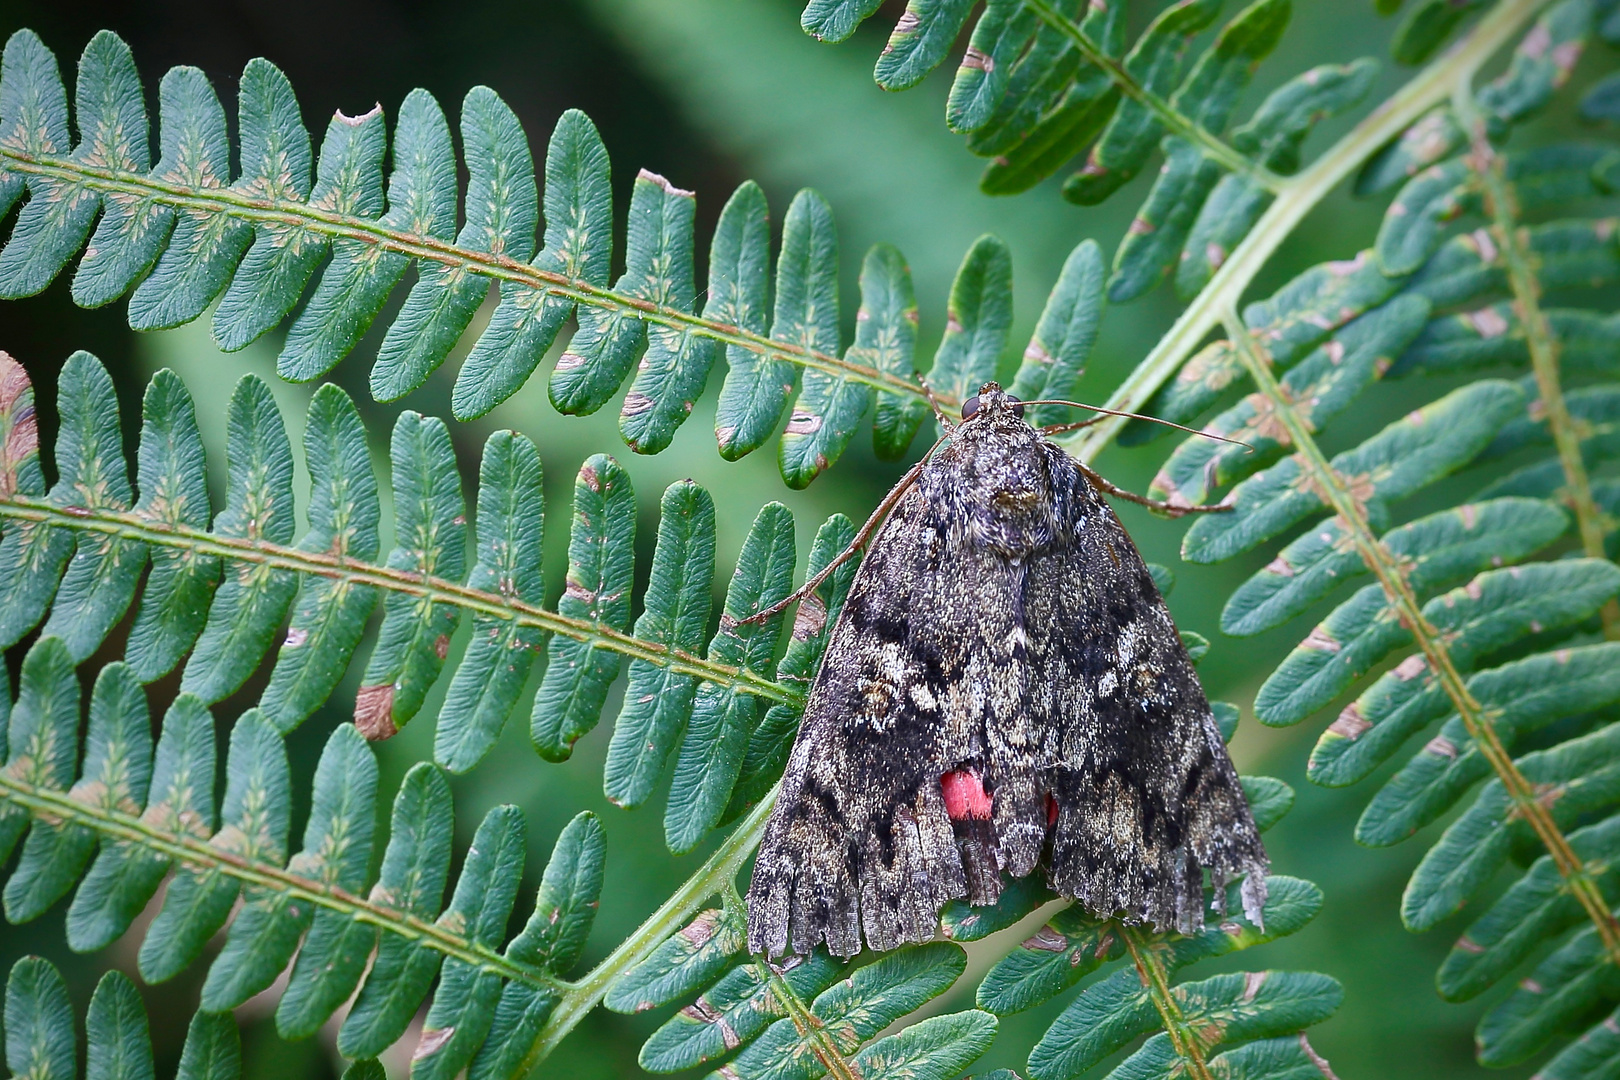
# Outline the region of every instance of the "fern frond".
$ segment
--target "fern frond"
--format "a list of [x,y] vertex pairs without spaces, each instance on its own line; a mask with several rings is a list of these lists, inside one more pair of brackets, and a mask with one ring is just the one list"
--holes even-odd
[[[343,391],[329,383],[314,395],[305,429],[305,459],[313,479],[308,533],[293,543],[292,452],[267,386],[251,375],[239,382],[229,412],[227,504],[209,528],[204,456],[190,397],[172,372],[155,375],[144,400],[137,502],[128,483],[111,380],[96,358],[79,352],[63,366],[59,387],[62,427],[56,450],[62,479],[45,491],[30,386],[22,366],[0,354],[0,434],[9,455],[0,478],[0,565],[6,593],[5,641],[15,643],[41,622],[78,663],[92,654],[131,605],[144,563],[153,564],[128,649],[133,678],[150,683],[187,657],[180,686],[205,704],[221,700],[243,685],[288,621],[260,707],[279,731],[291,730],[332,694],[350,663],[380,593],[383,623],[355,703],[355,724],[370,738],[388,737],[412,717],[442,670],[461,613],[471,614],[474,632],[440,711],[435,755],[447,768],[463,772],[482,758],[515,707],[535,653],[551,634],[551,664],[531,721],[541,753],[558,760],[596,721],[620,661],[685,690],[662,698],[651,726],[661,739],[679,739],[700,681],[724,696],[736,719],[719,768],[736,781],[758,701],[797,707],[815,658],[793,654],[794,687],[766,675],[781,621],[722,631],[701,656],[713,564],[713,517],[678,528],[686,502],[707,503],[708,495],[689,481],[665,493],[666,532],[654,556],[654,583],[681,575],[690,605],[677,632],[660,620],[673,602],[653,587],[636,634],[628,633],[630,546],[635,503],[626,474],[604,454],[586,461],[577,486],[569,588],[555,613],[540,606],[540,462],[527,438],[499,431],[487,443],[481,469],[475,564],[467,573],[465,508],[445,425],[407,411],[392,438],[396,547],[379,563],[378,493],[359,416]],[[745,563],[768,532],[775,546],[770,590],[736,597],[733,620],[787,593],[783,567],[792,568],[791,515],[771,503],[744,548]],[[829,561],[848,539],[849,522],[835,515],[816,544],[819,558]],[[724,780],[704,805],[712,826],[733,788]],[[622,730],[642,724],[633,701],[619,721]],[[660,756],[639,783],[650,785],[664,762]],[[707,570],[688,548],[707,544]]]
[[[76,115],[80,140],[71,142],[67,99],[51,55],[29,30],[8,41],[0,84],[0,214],[28,194],[0,261],[0,296],[26,296],[41,291],[84,246],[73,294],[84,305],[105,304],[128,292],[131,326],[150,330],[192,321],[214,306],[214,336],[226,351],[242,348],[282,323],[308,292],[308,300],[289,323],[277,367],[284,379],[318,379],[354,348],[409,265],[419,276],[380,347],[369,385],[377,400],[395,400],[414,390],[441,364],[495,281],[502,298],[457,375],[451,406],[461,420],[482,416],[532,376],[571,316],[579,326],[549,378],[551,401],[562,412],[584,414],[601,409],[634,371],[620,410],[620,433],[637,453],[658,453],[684,421],[722,350],[730,366],[719,396],[716,433],[722,455],[735,460],[767,442],[793,404],[780,444],[781,474],[792,487],[804,487],[837,459],[876,399],[875,446],[886,457],[904,454],[932,399],[952,408],[990,377],[1011,317],[1010,265],[981,278],[987,248],[971,251],[953,295],[953,320],[971,291],[990,318],[967,351],[953,330],[922,382],[915,367],[916,307],[906,263],[889,247],[873,248],[861,275],[862,314],[856,339],[840,356],[836,231],[830,207],[813,191],[800,192],[787,211],[772,290],[768,211],[759,187],[747,182],[728,201],[710,247],[708,289],[700,295],[694,274],[694,195],[645,170],[636,179],[628,212],[626,271],[609,286],[613,228],[608,156],[592,123],[576,110],[563,115],[547,146],[542,194],[524,134],[509,108],[485,87],[474,88],[462,104],[461,135],[469,176],[463,225],[452,235],[459,193],[449,125],[432,96],[416,90],[400,105],[385,196],[383,161],[389,138],[382,110],[332,119],[315,160],[288,80],[266,60],[247,65],[240,94],[240,175],[222,171],[231,155],[224,112],[199,71],[177,67],[161,82],[161,160],[151,165],[140,85],[127,45],[108,32],[94,38],[80,61]],[[1064,395],[1082,356],[1067,358],[1046,391]],[[1101,296],[1091,291],[1074,301],[1094,310]]]
[[231,733],[224,800],[216,816],[213,718],[198,698],[183,692],[167,712],[154,753],[144,697],[128,664],[103,667],[89,703],[88,752],[79,771],[80,684],[64,642],[47,635],[28,650],[6,728],[9,749],[0,779],[0,845],[7,854],[28,834],[4,893],[7,920],[23,923],[39,916],[79,882],[66,918],[68,942],[77,951],[100,949],[125,932],[172,870],[161,908],[145,934],[138,960],[145,981],[164,982],[196,961],[210,938],[229,923],[224,945],[210,965],[201,996],[205,1012],[226,1013],[270,985],[298,952],[276,1014],[278,1029],[289,1039],[311,1036],[361,986],[339,1034],[339,1047],[351,1058],[373,1057],[398,1039],[438,978],[414,1067],[425,1075],[508,1075],[509,1060],[527,1054],[541,1025],[569,987],[563,980],[588,935],[601,885],[605,835],[591,814],[581,814],[560,834],[528,924],[501,947],[522,874],[524,821],[515,807],[496,807],[482,821],[448,907],[440,909],[450,864],[453,823],[448,783],[434,765],[418,764],[400,785],[379,877],[367,891],[376,816],[377,764],[356,728],[343,724],[330,736],[315,773],[311,811],[299,852],[288,853],[291,783],[281,734],[261,709],[239,717]]
[[[4,1008],[7,1068],[13,1076],[67,1079],[78,1076],[78,1043],[74,1011],[65,981],[54,965],[39,957],[27,956],[14,963],[8,975]],[[146,1011],[134,982],[120,971],[110,971],[100,979],[88,1006],[85,1021],[86,1041],[85,1076],[110,1080],[147,1080],[154,1072],[152,1043]],[[190,1022],[176,1075],[178,1080],[236,1080],[241,1074],[241,1048],[237,1026],[230,1014],[198,1012]]]
[[[1512,858],[1542,857],[1462,938],[1440,974],[1443,994],[1460,998],[1479,994],[1550,939],[1563,942],[1478,1029],[1481,1062],[1504,1065],[1538,1053],[1557,1032],[1587,1021],[1612,993],[1612,968],[1620,954],[1607,842],[1620,793],[1611,777],[1620,656],[1603,637],[1620,585],[1612,554],[1608,469],[1620,453],[1609,433],[1612,386],[1565,383],[1615,374],[1604,316],[1579,308],[1542,308],[1544,289],[1603,285],[1620,277],[1612,233],[1601,219],[1520,223],[1521,212],[1565,208],[1614,193],[1610,145],[1565,143],[1506,153],[1494,145],[1561,86],[1595,23],[1596,4],[1569,0],[1544,11],[1501,77],[1477,90],[1458,79],[1448,104],[1421,119],[1362,173],[1365,193],[1407,177],[1387,210],[1377,245],[1350,262],[1312,267],[1267,300],[1224,312],[1226,335],[1161,392],[1158,404],[1183,423],[1203,416],[1231,384],[1248,379],[1257,390],[1206,422],[1208,431],[1256,443],[1254,459],[1194,438],[1176,447],[1153,486],[1173,502],[1205,501],[1229,485],[1233,513],[1197,521],[1184,537],[1183,556],[1199,562],[1228,559],[1321,518],[1232,594],[1221,617],[1224,631],[1245,636],[1282,625],[1364,573],[1376,579],[1336,605],[1262,685],[1254,707],[1264,723],[1293,725],[1359,687],[1318,741],[1308,769],[1312,781],[1335,786],[1363,780],[1424,728],[1440,729],[1384,783],[1363,812],[1355,838],[1374,846],[1398,843],[1479,793],[1425,855],[1406,888],[1401,917],[1411,929],[1427,929],[1455,912]],[[1467,372],[1470,382],[1330,458],[1318,442],[1337,416],[1381,380]],[[1557,453],[1483,485],[1472,500],[1391,528],[1399,503],[1450,475],[1541,446]],[[1604,1035],[1594,1029],[1540,1075],[1598,1076]],[[1581,556],[1520,565],[1574,533]],[[1448,236],[1455,221],[1482,215],[1486,226]],[[1481,378],[1504,369],[1521,379]]]

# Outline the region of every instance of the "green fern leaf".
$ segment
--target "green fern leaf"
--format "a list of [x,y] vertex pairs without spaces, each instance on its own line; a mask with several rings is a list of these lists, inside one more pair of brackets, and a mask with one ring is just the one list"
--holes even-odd
[[[371,900],[427,921],[439,915],[450,865],[454,824],[450,791],[443,774],[432,766],[421,762],[406,774],[392,808],[390,836],[378,880],[371,890]],[[403,1033],[423,1001],[443,959],[443,954],[403,936],[387,935],[380,939],[371,972],[338,1032],[338,1049],[350,1059],[374,1057],[393,1044]],[[355,948],[363,963],[371,943],[362,940]]]
[[[145,696],[126,664],[114,663],[103,668],[96,679],[90,705],[89,744],[82,775],[72,792],[74,798],[126,811],[142,806],[146,799],[151,757],[150,721]],[[70,889],[84,871],[96,847],[97,835],[80,825],[39,823],[31,829],[17,865],[4,887],[4,905],[7,920],[15,924],[36,919]],[[73,782],[71,753],[76,753],[78,700],[63,684],[56,689],[44,727],[25,727],[37,706],[18,714],[10,731],[20,751],[31,752],[30,741],[51,759],[45,771],[30,777],[31,782],[63,791]]]
[[[796,195],[784,219],[770,332],[772,338],[806,350],[836,353],[839,344],[838,243],[831,208],[818,193],[807,188]],[[777,425],[794,388],[795,367],[783,358],[739,354],[733,349],[733,365],[717,403],[716,430],[722,456],[733,461],[763,444]],[[742,198],[741,188],[728,207],[735,205],[735,248],[727,248],[728,261],[721,269],[722,287],[736,294],[731,307],[748,317],[763,309],[766,226],[764,196]],[[748,284],[739,280],[744,274],[760,276]]]
[[[719,820],[728,805],[759,715],[759,699],[751,694],[704,681],[699,687],[675,762],[665,818],[666,843],[674,853],[691,851]],[[796,556],[793,513],[780,503],[769,503],[761,510],[744,541],[728,590],[719,629],[709,643],[707,659],[747,670],[768,669],[783,625],[780,612],[761,622],[741,622],[775,603],[790,593]]]
[[[690,480],[671,485],[663,495],[658,538],[643,611],[634,628],[635,637],[689,653],[696,653],[707,629],[711,607],[710,588],[714,566],[714,505],[708,493]],[[610,801],[625,807],[636,807],[649,796],[674,746],[679,742],[691,710],[697,681],[691,676],[652,661],[638,659],[631,662],[628,683],[604,767],[604,789]]]
[[[58,479],[46,498],[56,506],[128,508],[130,495],[118,430],[117,402],[110,377],[95,359],[82,351],[69,358],[58,383],[63,422],[57,444]],[[77,546],[71,534],[35,522],[9,528],[0,545],[1,588],[0,643],[14,644],[41,620]],[[90,654],[123,611],[108,612],[122,590],[125,605],[140,571],[139,547],[102,541],[87,544],[86,556],[73,567],[71,592],[57,627],[73,635],[68,645],[81,658]],[[106,604],[90,592],[97,576],[110,575],[112,596]]]
[[[1161,120],[1145,105],[1132,97],[1123,100],[1090,154],[1086,166],[1064,185],[1064,197],[1083,206],[1100,203],[1139,172],[1164,132]],[[1218,0],[1181,0],[1158,15],[1123,60],[1124,71],[1149,93],[1167,97],[1181,80],[1191,40],[1215,20],[1221,6]]]
[[603,1000],[604,1006],[616,1012],[631,1013],[644,1011],[689,995],[727,967],[735,956],[743,951],[746,928],[743,913],[732,908],[706,910],[661,945],[647,960],[616,980]]
[[886,1077],[895,1080],[944,1080],[959,1073],[988,1050],[996,1034],[998,1020],[991,1014],[977,1010],[967,1010],[925,1019],[909,1026],[899,1033],[874,1042],[860,1050],[851,1061],[860,1076],[881,1080]]
[[[331,256],[305,310],[294,319],[277,361],[277,374],[292,381],[308,381],[322,376],[358,342],[405,267],[405,259],[392,253],[371,259],[369,246],[341,237],[326,245]],[[310,205],[347,216],[373,220],[383,213],[382,161],[386,150],[386,124],[380,106],[356,118],[337,112],[328,125],[319,156]],[[300,293],[310,271],[299,265],[304,278],[296,281]],[[309,246],[318,260],[322,247]]]
[[7,980],[5,1008],[6,1063],[13,1076],[57,1080],[71,1080],[76,1074],[76,1043],[74,1018],[65,983],[54,966],[39,957],[25,957],[13,966]]
[[[1503,424],[1522,407],[1523,395],[1512,383],[1484,379],[1459,390],[1390,425],[1363,445],[1336,456],[1330,463],[1336,472],[1358,486],[1358,499],[1380,505],[1400,499],[1469,463],[1491,440]],[[1233,494],[1233,513],[1201,517],[1185,535],[1182,556],[1192,562],[1213,562],[1228,558],[1279,534],[1322,507],[1324,500],[1303,481],[1299,460],[1291,457],[1237,486]]]
[[[207,529],[210,510],[203,449],[192,400],[178,376],[166,369],[155,374],[144,395],[137,473],[140,495],[135,511],[145,519],[169,528]],[[126,658],[142,683],[152,682],[171,671],[201,635],[220,574],[219,557],[175,548],[152,547],[146,588],[126,645]]]
[[[470,587],[518,600],[538,600],[543,588],[540,571],[543,524],[542,466],[532,441],[511,431],[494,433],[486,443],[479,482],[477,558],[468,581]],[[492,747],[526,681],[544,634],[507,618],[474,616],[472,639],[451,683],[440,716],[435,741],[435,760],[452,772],[466,772]]]
[[[1543,855],[1480,916],[1471,924],[1447,956],[1436,979],[1441,995],[1452,1001],[1469,1000],[1490,987],[1531,954],[1538,945],[1586,919],[1585,914],[1571,893],[1567,879],[1558,871],[1550,856]],[[1585,861],[1604,866],[1598,879],[1604,896],[1613,897],[1618,890],[1612,858],[1620,832],[1620,818],[1613,817],[1569,833],[1570,847]]]
[[[1099,246],[1089,239],[1076,246],[1066,260],[1060,278],[1051,293],[1008,393],[1021,400],[1062,399],[1069,394],[1081,375],[1097,336],[1102,312],[1103,268]],[[1037,424],[1058,423],[1066,410],[1050,405],[1036,407],[1032,421]]]
[[[292,485],[293,463],[285,428],[267,384],[248,374],[239,381],[230,401],[228,417],[228,471],[226,507],[214,521],[213,533],[245,540],[289,544],[295,527]],[[185,667],[180,688],[212,704],[235,692],[256,668],[293,601],[299,583],[295,573],[261,564],[233,567],[223,577],[210,605],[207,621]]]
[[[611,199],[608,158],[594,125],[578,110],[568,110],[559,120],[550,140],[545,168],[545,246],[539,265],[604,286],[608,276],[607,258],[611,243]],[[486,330],[464,362],[452,394],[452,410],[459,420],[481,416],[519,389],[536,368],[575,306],[565,299],[512,282],[502,283],[502,296]]]
[[[148,765],[148,746],[129,736],[126,755],[131,778],[127,811],[147,824],[173,835],[211,835],[214,828],[214,791],[215,753],[212,717],[199,699],[182,693],[166,712],[155,756]],[[68,945],[81,953],[103,948],[124,933],[150,900],[171,865],[168,855],[148,850],[135,840],[104,838],[95,859],[73,899],[67,917]],[[149,770],[151,782],[144,790],[132,780]]]
[[[474,945],[495,946],[503,935],[523,872],[525,827],[521,811],[511,805],[492,808],[478,828],[448,909],[440,918],[440,924],[463,933]],[[428,1009],[420,1041],[412,1056],[412,1076],[451,1078],[467,1066],[489,1033],[502,989],[500,976],[453,956],[445,961],[437,990]]]
[[[396,541],[386,563],[390,570],[460,582],[465,573],[465,506],[449,434],[442,421],[405,410],[396,422],[392,438],[392,474]],[[356,697],[354,718],[357,727],[369,738],[389,738],[419,711],[427,692],[440,674],[461,614],[458,606],[400,592],[388,592],[383,599],[383,621]]]
[[[528,144],[514,113],[488,87],[474,87],[462,102],[461,137],[470,178],[465,199],[466,217],[454,243],[459,247],[525,262],[533,254],[538,210],[538,198]],[[372,394],[380,401],[394,400],[417,388],[443,361],[488,290],[488,281],[457,265],[428,264],[384,339],[371,374]],[[423,141],[416,155],[425,157],[417,183],[432,184],[435,205],[443,198],[447,179],[450,197],[444,229],[454,221],[454,157],[442,116],[436,106],[423,108],[417,119],[425,130],[412,136]]]
[[[965,957],[959,947],[942,942],[900,949],[860,969],[815,997],[812,1010],[839,1051],[848,1053],[900,1017],[910,1013],[949,988],[965,969]],[[730,1074],[745,1080],[811,1080],[822,1071],[813,1044],[814,1033],[801,1033],[790,1018],[777,1020],[734,1058],[728,1067]]]
[[[327,383],[312,397],[304,433],[305,461],[313,478],[308,531],[298,542],[302,550],[324,554],[340,565],[350,559],[374,562],[378,553],[380,508],[363,425],[351,400],[337,386]],[[283,732],[297,725],[331,695],[348,666],[377,598],[375,588],[337,578],[302,577],[289,625],[260,706]]]
[[[761,964],[744,962],[735,967],[699,997],[693,1005],[676,1013],[643,1044],[638,1060],[643,1069],[654,1073],[676,1072],[710,1061],[757,1037],[783,1011],[768,980],[761,975]],[[846,972],[844,963],[819,950],[806,957],[788,957],[776,966],[776,974],[798,997],[809,1000],[828,988]]]
[[992,236],[979,237],[962,261],[952,285],[947,325],[927,378],[929,385],[964,400],[977,393],[980,386],[993,378],[1012,320],[1012,267],[1010,251],[1003,242]]
[[[557,613],[622,633],[629,630],[636,516],[635,498],[629,475],[610,457],[598,453],[585,462],[575,482],[567,583]],[[555,636],[549,642],[545,675],[532,707],[531,736],[537,751],[548,760],[566,760],[575,742],[595,727],[610,686],[622,668],[622,655],[594,647],[591,642]]]
[[[302,202],[309,197],[311,180],[311,145],[292,89],[284,74],[266,61],[255,61],[245,67],[238,94],[241,142],[240,175],[233,188],[244,195],[270,200],[288,199]],[[232,277],[213,314],[214,337],[226,352],[243,348],[281,321],[297,300],[326,247],[297,228],[267,223],[256,227],[239,267],[221,263],[219,272]]]

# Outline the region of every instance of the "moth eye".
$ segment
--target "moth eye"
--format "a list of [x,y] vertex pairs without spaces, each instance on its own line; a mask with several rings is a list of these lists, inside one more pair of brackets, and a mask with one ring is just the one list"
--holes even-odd
[[1008,397],[1008,401],[1012,403],[1013,408],[1013,412],[1016,417],[1023,418],[1025,411],[1025,407],[1023,403],[1017,399]]
[[961,415],[964,421],[971,418],[978,412],[980,406],[980,399],[978,395],[974,395],[965,402],[962,407]]

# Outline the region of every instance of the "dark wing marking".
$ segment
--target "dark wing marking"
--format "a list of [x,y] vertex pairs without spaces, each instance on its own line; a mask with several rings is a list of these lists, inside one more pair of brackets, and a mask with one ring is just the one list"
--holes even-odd
[[1202,925],[1203,867],[1211,870],[1219,899],[1223,881],[1245,873],[1244,908],[1259,923],[1267,858],[1247,803],[1188,654],[1140,555],[1114,513],[1071,460],[1050,446],[1054,505],[1070,526],[1049,554],[1031,561],[1024,589],[1030,638],[1030,728],[1053,733],[1044,781],[1058,805],[1048,872],[1051,887],[1100,915],[1122,912],[1166,930],[1191,931]]
[[[803,954],[823,939],[831,953],[847,957],[860,951],[862,931],[870,947],[881,950],[934,938],[940,909],[950,899],[967,895],[977,903],[993,902],[1001,885],[986,821],[951,822],[942,796],[940,776],[982,756],[982,726],[972,715],[984,684],[987,651],[972,642],[981,634],[1006,636],[979,607],[986,592],[1010,596],[1006,565],[948,542],[949,524],[915,488],[901,500],[860,567],[835,628],[783,778],[778,802],[761,843],[749,893],[749,947],[754,952]],[[997,707],[1011,713],[1023,697],[1021,684],[994,695]]]

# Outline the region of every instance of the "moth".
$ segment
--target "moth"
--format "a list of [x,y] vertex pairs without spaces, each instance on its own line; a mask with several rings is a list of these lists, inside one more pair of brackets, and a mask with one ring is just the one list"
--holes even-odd
[[832,632],[757,855],[747,902],[750,952],[804,954],[820,943],[837,956],[933,939],[944,904],[959,897],[981,906],[998,900],[1003,872],[1019,878],[1043,867],[1049,887],[1096,915],[1188,934],[1203,925],[1205,869],[1220,900],[1225,882],[1243,875],[1242,904],[1251,922],[1260,923],[1268,862],[1258,830],[1192,663],[1144,561],[1103,495],[1127,495],[1083,466],[1023,419],[1023,405],[989,382],[963,407],[963,421],[898,486],[867,528],[877,528]]

